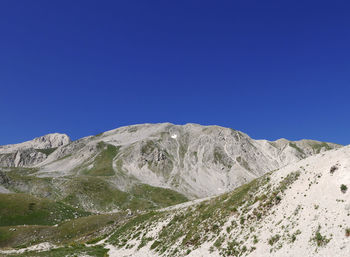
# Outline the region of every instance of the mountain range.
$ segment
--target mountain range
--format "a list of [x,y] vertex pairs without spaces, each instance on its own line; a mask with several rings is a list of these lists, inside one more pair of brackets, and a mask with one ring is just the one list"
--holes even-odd
[[[216,126],[203,126],[196,124],[176,125],[168,123],[142,124],[123,127],[73,141],[67,135],[58,133],[50,134],[19,144],[0,146],[0,247],[6,248],[22,246],[38,255],[40,248],[30,249],[31,245],[47,243],[43,253],[51,254],[53,250],[83,252],[88,256],[100,256],[97,252],[108,253],[112,256],[233,256],[291,256],[307,252],[311,255],[332,250],[338,251],[340,257],[346,250],[348,216],[349,205],[345,189],[338,189],[349,183],[347,160],[350,149],[337,144],[312,140],[291,141],[284,139],[273,141],[251,139],[247,134],[233,129]],[[52,245],[65,245],[72,242],[86,243],[78,246],[58,248]],[[3,253],[21,256],[21,250],[8,250]],[[79,222],[89,224],[84,230],[78,226]],[[93,244],[86,246],[91,239]],[[304,243],[309,238],[309,244]]]

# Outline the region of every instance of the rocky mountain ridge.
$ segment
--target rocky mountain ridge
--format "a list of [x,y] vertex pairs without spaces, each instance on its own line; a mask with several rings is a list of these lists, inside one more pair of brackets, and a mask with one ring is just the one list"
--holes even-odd
[[[181,193],[192,199],[216,195],[233,189],[266,173],[302,159],[340,146],[335,144],[310,140],[290,141],[282,139],[276,141],[254,140],[244,133],[233,129],[216,126],[203,126],[196,124],[176,125],[168,123],[144,124],[128,126],[105,132],[95,136],[90,136],[71,142],[65,134],[53,134],[20,144],[0,147],[0,167],[27,167],[36,171],[30,175],[40,178],[56,178],[57,184],[53,183],[52,188],[58,188],[67,177],[75,177],[88,176],[100,179],[118,190],[127,191],[135,184],[146,184],[157,187],[168,188]],[[37,189],[32,190],[33,185],[28,185],[34,193]]]

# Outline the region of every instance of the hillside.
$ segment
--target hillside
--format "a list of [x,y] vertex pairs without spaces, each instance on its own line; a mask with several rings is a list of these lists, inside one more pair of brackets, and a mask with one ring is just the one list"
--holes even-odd
[[232,192],[183,208],[179,207],[169,211],[149,213],[138,217],[117,230],[108,240],[108,245],[110,256],[216,256],[344,256],[349,256],[350,250],[350,201],[348,188],[350,184],[350,146],[346,147],[308,158],[287,166],[277,171],[271,172],[238,188]]
[[[144,124],[123,127],[93,136],[87,137],[71,142],[68,136],[61,134],[51,134],[24,143],[0,147],[0,192],[21,192],[60,201],[90,211],[110,211],[118,209],[155,209],[193,199],[217,195],[229,191],[266,173],[302,159],[341,146],[334,144],[310,140],[292,141],[281,139],[276,141],[256,140],[237,130],[215,126],[203,126],[195,124],[175,125],[168,123]],[[160,195],[165,195],[168,199],[156,199]],[[149,195],[150,190],[155,193]]]
[[[37,245],[37,250],[41,247],[43,252],[31,251],[24,255],[22,250],[1,251],[10,256],[56,256],[55,253],[83,254],[88,252],[90,256],[104,256],[107,252],[109,256],[141,257],[154,256],[250,256],[350,256],[350,201],[348,188],[350,184],[350,145],[312,156],[284,167],[278,170],[272,171],[237,188],[233,191],[214,197],[189,202],[168,208],[144,212],[126,218],[120,213],[113,218],[114,224],[93,241],[98,244],[78,244],[71,246]],[[48,237],[34,242],[48,242],[57,244],[56,238]]]
[[37,198],[30,195],[22,194],[0,194],[0,226],[32,225],[54,225],[67,219],[71,219],[89,215],[90,213],[82,211],[65,204],[44,199]]

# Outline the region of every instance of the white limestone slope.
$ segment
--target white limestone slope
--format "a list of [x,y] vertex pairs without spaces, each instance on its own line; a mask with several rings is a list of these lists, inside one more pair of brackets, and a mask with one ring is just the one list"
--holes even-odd
[[39,137],[33,139],[22,143],[6,145],[0,146],[0,154],[15,152],[15,151],[29,149],[29,148],[40,149],[55,148],[64,145],[66,145],[71,142],[70,138],[65,134],[55,133],[51,133],[53,134],[49,134]]
[[[68,175],[82,167],[86,168],[92,165],[94,157],[98,154],[95,146],[102,141],[120,148],[118,153],[114,160],[113,166],[118,173],[116,162],[123,163],[120,169],[130,177],[135,178],[142,183],[174,189],[192,198],[207,197],[225,192],[245,183],[267,172],[284,166],[316,153],[339,147],[339,145],[309,140],[304,140],[293,142],[286,140],[280,140],[273,142],[262,140],[254,140],[242,132],[217,126],[203,126],[195,124],[175,125],[168,123],[159,124],[144,124],[124,127],[109,131],[97,136],[85,138],[60,148],[47,158],[43,163],[39,164],[41,168],[40,173],[46,176],[53,176]],[[69,158],[59,161],[55,161],[68,153],[72,154]]]
[[[197,216],[196,210],[201,210],[205,207],[196,209],[196,205],[175,208],[159,220],[145,229],[143,237],[154,239],[138,251],[139,241],[134,239],[129,243],[135,247],[125,247],[119,248],[112,245],[108,245],[110,256],[131,256],[135,257],[148,256],[182,256],[190,249],[188,256],[193,257],[218,256],[246,256],[252,257],[269,256],[283,257],[306,256],[330,256],[345,257],[350,256],[350,145],[339,149],[333,150],[313,156],[289,165],[264,177],[268,183],[264,185],[248,199],[260,198],[251,205],[248,200],[236,211],[232,212],[218,234],[205,229],[201,226],[207,222],[205,220],[194,226],[198,226],[200,246],[193,248],[190,244],[184,248],[178,247],[184,237],[180,238],[162,254],[150,249],[153,240],[162,240],[166,242],[166,238],[158,239],[170,223],[176,215],[192,218]],[[281,191],[281,185],[296,172],[300,175],[293,180]],[[174,228],[178,234],[178,226],[188,223],[186,217]],[[224,205],[217,205],[217,215],[224,211]],[[341,184],[347,185],[349,190],[341,192]],[[218,238],[222,238],[220,245],[215,247]],[[277,190],[278,200],[274,194],[268,193]],[[218,198],[211,201],[213,205],[217,201],[223,201]],[[271,195],[272,203],[265,205]],[[256,218],[258,213],[262,214],[260,218]],[[267,194],[267,199],[260,196]],[[227,253],[230,248],[232,255]],[[191,222],[186,225],[196,224]],[[203,234],[200,230],[207,231]],[[189,231],[183,231],[185,235]]]
[[[256,234],[259,239],[258,243],[249,242],[246,247],[253,246],[257,249],[246,256],[279,256],[283,257],[304,256],[350,256],[350,237],[346,235],[346,229],[350,227],[350,191],[343,193],[340,188],[342,184],[347,185],[350,189],[350,145],[343,148],[320,154],[292,164],[276,172],[271,175],[271,183],[277,184],[284,177],[297,170],[301,170],[301,175],[284,194],[280,203],[271,210],[268,216],[261,221],[254,224],[256,227]],[[319,232],[326,240],[331,240],[324,245],[318,246],[314,239],[319,226],[320,228]],[[277,234],[282,237],[272,246],[268,243],[271,238]],[[299,230],[301,232],[293,243],[290,242],[290,235]],[[202,253],[204,249],[199,249],[188,256],[208,256]],[[240,235],[235,235],[237,240],[243,239],[249,232],[247,231]],[[331,171],[332,167],[337,167],[333,174]]]
[[[350,256],[350,237],[346,235],[345,229],[350,228],[350,191],[343,193],[340,188],[342,184],[347,185],[350,189],[350,146],[337,150],[333,150],[324,154],[313,156],[282,169],[271,176],[272,182],[276,183],[283,177],[296,170],[301,170],[301,177],[287,191],[280,204],[276,206],[269,216],[264,220],[259,229],[261,240],[256,246],[257,250],[248,256],[345,256]],[[277,244],[272,253],[270,253],[271,246],[265,243],[275,234],[280,234],[282,238]],[[283,240],[284,236],[297,230],[301,230],[301,234],[297,236],[294,243],[288,244],[288,240]],[[330,241],[324,245],[318,246],[314,239],[319,226],[320,228],[319,232],[325,239]],[[338,167],[332,174],[331,167]],[[283,244],[280,250],[278,244]]]
[[[319,152],[340,147],[339,145],[310,140],[290,141],[282,139],[273,142],[265,140],[255,140],[240,131],[216,126],[203,126],[196,124],[176,125],[168,123],[144,124],[123,127],[106,132],[99,135],[83,138],[67,144],[68,139],[50,155],[44,155],[39,152],[29,153],[34,161],[26,166],[39,169],[37,176],[54,177],[61,177],[69,175],[77,176],[94,166],[94,161],[101,151],[97,146],[101,141],[119,148],[112,165],[116,175],[108,180],[122,190],[126,190],[130,185],[130,180],[134,183],[143,183],[155,186],[169,188],[182,193],[192,199],[216,195],[230,190],[266,173]],[[20,149],[20,145],[3,147],[9,149]],[[12,161],[19,165],[19,158]],[[4,163],[0,158],[0,166]],[[28,142],[23,144],[27,146]],[[22,162],[21,166],[25,166]]]

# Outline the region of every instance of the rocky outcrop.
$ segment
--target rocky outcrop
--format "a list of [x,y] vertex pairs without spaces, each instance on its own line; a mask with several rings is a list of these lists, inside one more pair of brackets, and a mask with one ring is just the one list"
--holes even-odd
[[64,134],[54,133],[33,139],[33,140],[17,144],[10,145],[0,146],[0,167],[31,167],[37,164],[42,162],[57,148],[68,144],[71,142],[69,137]]
[[4,186],[8,186],[10,184],[10,180],[8,176],[4,172],[0,171],[0,185]]
[[18,150],[22,150],[30,148],[38,149],[42,149],[57,148],[57,147],[69,144],[71,141],[69,137],[65,134],[55,133],[51,133],[53,134],[49,134],[39,137],[38,137],[32,140],[17,144],[12,144],[8,145],[0,146],[0,153],[7,153],[14,152]]

